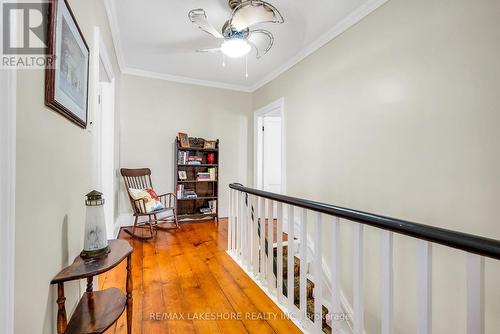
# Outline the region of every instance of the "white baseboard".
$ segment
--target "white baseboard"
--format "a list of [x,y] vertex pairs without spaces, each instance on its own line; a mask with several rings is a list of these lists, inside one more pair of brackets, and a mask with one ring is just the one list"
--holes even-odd
[[115,239],[117,238],[121,228],[123,227],[132,226],[133,224],[134,219],[132,214],[128,213],[124,213],[119,215],[119,216],[116,220],[114,226],[113,236]]

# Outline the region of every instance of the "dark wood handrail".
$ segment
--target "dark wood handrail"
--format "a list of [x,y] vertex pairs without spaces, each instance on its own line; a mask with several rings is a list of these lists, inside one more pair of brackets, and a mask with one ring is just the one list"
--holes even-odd
[[324,203],[268,192],[246,187],[240,184],[234,183],[229,185],[230,188],[236,190],[283,203],[334,216],[367,225],[435,243],[483,256],[495,259],[500,261],[500,241],[470,234],[450,230],[393,218],[336,206]]

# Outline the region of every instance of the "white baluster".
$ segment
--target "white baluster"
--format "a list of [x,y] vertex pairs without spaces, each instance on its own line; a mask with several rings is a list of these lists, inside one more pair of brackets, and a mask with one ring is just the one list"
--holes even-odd
[[323,288],[323,282],[322,253],[322,217],[321,213],[317,213],[315,225],[314,252],[314,325],[317,333],[322,333],[322,310]]
[[252,228],[253,252],[253,270],[255,275],[258,275],[259,271],[259,247],[258,224],[258,197],[254,195],[252,203],[253,211],[252,210],[253,215]]
[[268,268],[267,266],[268,274],[268,286],[270,293],[274,292],[275,288],[275,280],[273,268],[274,255],[273,252],[273,240],[274,228],[273,209],[274,205],[272,200],[268,200],[268,222],[267,220],[268,225]]
[[228,224],[228,236],[227,247],[230,252],[232,252],[232,220],[233,202],[232,204],[233,189],[230,188],[229,195],[229,205]]
[[240,236],[240,255],[243,266],[245,263],[245,254],[244,256],[245,248],[245,235],[244,231],[245,221],[245,208],[244,203],[245,197],[245,193],[241,192],[240,195],[240,206],[241,208],[239,216],[240,216],[240,222],[239,226]]
[[278,300],[281,304],[283,297],[283,204],[279,201],[277,204],[277,292]]
[[247,212],[246,201],[246,193],[242,193],[242,204],[241,225],[241,229],[242,249],[242,259],[243,265],[247,265],[247,240],[246,235],[247,237],[246,228],[247,224],[246,219]]
[[302,218],[300,224],[301,228],[300,231],[300,304],[301,318],[303,326],[305,327],[307,322],[307,272],[307,210],[302,208]]
[[484,334],[484,323],[485,319],[484,314],[484,257],[477,255],[468,253],[467,256],[467,334]]
[[[331,278],[332,294],[333,300],[332,302],[333,310],[331,310],[330,314],[337,315],[342,312],[341,304],[340,291],[341,293],[340,284],[340,280],[339,269],[341,265],[340,262],[340,248],[339,244],[340,236],[340,220],[338,217],[334,217],[332,224],[331,251],[331,269],[332,267]],[[336,325],[335,320],[332,316],[332,323],[334,334],[336,331]]]
[[252,199],[252,195],[248,194],[247,211],[247,227],[246,225],[247,240],[248,250],[247,248],[248,260],[249,270],[251,271],[252,270],[253,262],[253,251],[252,234],[251,207]]
[[430,243],[420,239],[418,242],[417,267],[417,317],[418,321],[417,326],[417,334],[432,334],[432,247]]
[[382,307],[381,322],[382,334],[393,334],[393,233],[389,231],[383,231],[382,246]]
[[265,209],[265,205],[266,201],[265,198],[260,198],[260,208],[259,206],[260,214],[260,266],[261,278],[263,282],[265,282],[266,274],[266,261],[265,244],[266,226]]
[[232,203],[233,207],[232,212],[232,233],[231,231],[232,239],[232,245],[233,255],[237,254],[236,253],[236,242],[237,238],[236,234],[237,218],[237,207],[238,203],[237,198],[237,191],[233,189],[232,198]]
[[239,260],[241,256],[241,246],[242,248],[241,241],[241,234],[242,236],[241,230],[242,221],[241,223],[241,217],[242,207],[241,209],[242,203],[242,199],[241,201],[242,194],[239,190],[237,193],[237,221],[236,228],[237,242],[236,240],[237,248],[237,256]]
[[364,330],[364,316],[363,275],[363,225],[354,222],[354,238],[353,261],[353,313],[354,311],[353,320],[353,334],[363,334]]
[[287,284],[287,292],[289,309],[294,311],[294,281],[295,283],[294,276],[294,269],[295,271],[294,265],[295,261],[294,260],[295,251],[294,246],[294,208],[291,204],[288,207],[288,235],[287,239],[288,247]]

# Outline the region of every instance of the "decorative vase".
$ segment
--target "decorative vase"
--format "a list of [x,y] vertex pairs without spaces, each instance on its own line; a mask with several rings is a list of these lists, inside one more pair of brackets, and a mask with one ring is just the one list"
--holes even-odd
[[213,153],[211,153],[207,155],[207,163],[210,164],[214,164],[215,158],[215,154]]

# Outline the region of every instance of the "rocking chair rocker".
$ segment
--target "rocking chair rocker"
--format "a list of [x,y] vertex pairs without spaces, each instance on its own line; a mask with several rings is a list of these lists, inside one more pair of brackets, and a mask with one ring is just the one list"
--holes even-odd
[[[172,193],[168,193],[161,195],[157,195],[164,208],[151,212],[147,212],[146,205],[144,199],[134,199],[131,194],[131,189],[141,189],[152,188],[151,175],[151,170],[146,167],[141,169],[121,169],[121,174],[124,180],[125,187],[134,213],[135,220],[131,232],[127,227],[123,230],[133,237],[139,239],[146,240],[153,239],[155,230],[170,230],[173,228],[160,226],[167,223],[174,223],[176,228],[181,229],[177,217],[175,203],[176,205],[176,196]],[[137,229],[149,229],[149,233],[139,235],[136,232]],[[171,212],[171,214],[161,218],[157,216]],[[141,217],[148,218],[143,222],[138,222]]]

